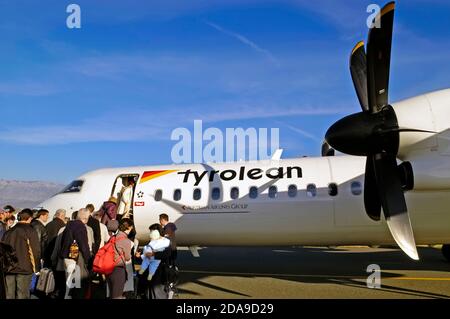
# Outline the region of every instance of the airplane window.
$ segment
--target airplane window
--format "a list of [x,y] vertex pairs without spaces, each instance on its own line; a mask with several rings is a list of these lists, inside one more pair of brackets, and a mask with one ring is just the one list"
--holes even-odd
[[308,184],[307,186],[306,193],[307,191],[307,196],[310,197],[315,197],[317,194],[317,189],[315,184]]
[[277,196],[277,187],[275,186],[270,186],[269,189],[268,194],[270,198],[276,198]]
[[221,196],[220,188],[216,187],[215,186],[212,190],[212,195],[211,195],[213,200],[219,200]]
[[156,190],[154,197],[155,201],[161,201],[162,199],[162,190],[158,189],[160,190]]
[[356,181],[355,181],[351,183],[351,190],[352,194],[357,196],[362,194],[362,186],[360,182]]
[[333,183],[332,183],[328,185],[328,193],[329,195],[334,197],[335,196],[338,194],[338,188],[337,184]]
[[181,198],[181,191],[180,189],[176,189],[174,192],[173,196],[173,200],[175,201],[179,201]]
[[253,186],[251,188],[250,186],[249,193],[249,197],[252,199],[256,199],[258,196],[258,191],[257,187]]
[[297,194],[298,190],[296,185],[290,185],[288,188],[288,196],[292,198],[297,196]]
[[200,200],[201,196],[201,189],[199,188],[195,188],[197,189],[194,189],[193,195],[193,199],[196,200]]
[[239,189],[237,187],[233,187],[232,189],[231,187],[230,195],[231,199],[237,199],[239,196]]
[[72,182],[61,191],[60,193],[71,193],[80,192],[82,187],[84,183],[84,181],[80,180],[76,180]]

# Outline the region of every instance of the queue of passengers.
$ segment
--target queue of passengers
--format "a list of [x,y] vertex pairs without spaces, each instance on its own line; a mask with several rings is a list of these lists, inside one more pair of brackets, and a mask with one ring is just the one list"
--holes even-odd
[[[143,249],[139,249],[133,219],[117,214],[117,199],[111,196],[97,212],[92,204],[78,210],[68,218],[65,209],[58,209],[53,216],[53,220],[49,221],[49,211],[44,209],[34,212],[29,209],[23,209],[17,214],[12,206],[6,206],[0,210],[0,299],[28,299],[33,295],[39,298],[75,299],[108,298],[115,299],[132,298],[155,299],[167,299],[173,296],[177,272],[175,264],[176,255],[175,224],[171,223],[167,214],[161,214],[158,222],[149,227],[149,242]],[[101,272],[109,253],[115,256],[110,271]],[[142,263],[140,268],[136,273],[135,266]]]

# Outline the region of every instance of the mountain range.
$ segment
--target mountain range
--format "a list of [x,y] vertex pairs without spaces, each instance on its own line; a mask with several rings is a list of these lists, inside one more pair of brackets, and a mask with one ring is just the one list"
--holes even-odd
[[0,206],[3,207],[8,204],[16,208],[32,208],[46,199],[50,197],[63,189],[64,185],[50,182],[40,181],[26,181],[6,180],[0,179]]

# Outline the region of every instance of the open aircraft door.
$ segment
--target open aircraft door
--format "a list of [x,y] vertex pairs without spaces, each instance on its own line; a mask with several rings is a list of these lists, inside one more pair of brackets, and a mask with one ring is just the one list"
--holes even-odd
[[139,179],[139,174],[129,173],[124,173],[126,174],[121,174],[116,178],[111,191],[111,196],[114,196],[117,200],[117,207],[119,210],[120,203],[122,199],[122,193],[127,184],[126,180],[131,179],[135,182],[133,187],[131,199],[129,207],[129,212],[130,218],[132,218],[133,220],[134,214],[134,203],[136,196],[136,188],[137,182]]

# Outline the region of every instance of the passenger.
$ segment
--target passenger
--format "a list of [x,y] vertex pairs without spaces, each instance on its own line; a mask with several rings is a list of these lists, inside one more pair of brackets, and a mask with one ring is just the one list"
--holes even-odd
[[16,225],[18,222],[18,218],[17,213],[14,207],[10,205],[7,205],[3,208],[6,213],[5,218],[15,217],[15,220],[13,225],[12,226]]
[[[93,248],[94,249],[95,242],[94,238],[94,234],[93,230],[90,226],[86,224],[85,226],[87,231],[88,239],[88,243],[90,251],[91,256],[96,256],[92,253],[94,252]],[[94,261],[92,260],[91,260],[89,261]],[[90,266],[92,266],[91,264]]]
[[[126,267],[127,273],[128,278],[125,284],[124,292],[124,296],[128,299],[135,299],[135,282],[134,277],[135,263],[135,259],[131,257],[131,260],[126,263]],[[134,256],[136,248],[139,247],[139,242],[136,238],[136,232],[134,223],[132,219],[128,218],[124,218],[120,221],[125,220],[129,225],[133,226],[131,230],[128,235],[128,239],[133,243],[131,250],[131,256]]]
[[0,209],[0,240],[1,240],[4,234],[7,230],[7,227],[5,213],[4,211]]
[[135,229],[133,220],[130,218],[128,218],[129,222],[132,223],[133,227],[132,231],[129,233],[128,237],[132,242],[137,243],[135,242],[139,243],[138,242],[136,238],[137,233]]
[[169,221],[169,217],[168,215],[163,213],[159,215],[159,218],[160,224],[163,228],[164,236],[170,239],[171,245],[171,257],[170,264],[174,266],[175,266],[175,262],[177,257],[177,250],[176,237],[175,233],[177,229],[176,225],[174,223],[170,222]]
[[90,213],[89,219],[87,225],[92,228],[93,232],[93,235],[94,243],[92,247],[92,253],[95,257],[95,255],[100,247],[101,240],[100,223],[98,220],[93,217],[93,212],[94,214],[95,209],[93,204],[89,204],[85,207]]
[[39,216],[38,215],[39,210],[37,209],[32,209],[33,217],[33,219],[35,219]]
[[111,274],[106,276],[106,277],[111,299],[123,299],[124,288],[127,280],[126,262],[131,260],[131,248],[133,243],[128,239],[128,235],[133,227],[127,222],[127,218],[120,222],[120,225],[118,221],[114,220],[109,221],[107,226],[109,231],[116,239],[115,247],[116,247],[115,259],[119,261]]
[[108,241],[110,237],[108,231],[107,226],[104,224],[100,222],[101,220],[102,215],[101,214],[98,210],[97,212],[94,212],[93,216],[98,222],[99,220],[100,233],[101,238],[99,248],[102,248]]
[[[16,212],[14,207],[10,205],[5,205],[7,206],[4,206],[3,210],[5,213],[5,218],[10,218],[8,217],[14,216],[15,212]],[[17,219],[16,222],[17,224]]]
[[65,227],[66,221],[65,223],[66,210],[62,209],[58,209],[55,213],[52,221],[51,221],[45,226],[47,231],[48,237],[48,244],[46,249],[43,255],[44,262],[44,266],[50,268],[55,272],[55,267],[53,267],[52,257],[55,247],[57,236],[61,228]]
[[[169,263],[170,259],[170,254],[171,250],[169,246],[168,248],[161,252],[148,252],[144,255],[149,258],[153,256],[156,260],[160,260],[160,263],[152,277],[151,282],[147,281],[147,277],[146,275],[148,270],[143,273],[144,274],[139,274],[138,294],[140,298],[147,299],[147,298],[154,299],[169,299],[169,291],[166,289],[167,279],[165,275],[166,271],[166,267]],[[160,237],[163,237],[163,230],[160,224],[154,224],[150,226],[149,231],[158,230]],[[136,256],[137,258],[141,258],[142,253],[137,251]]]
[[[93,255],[94,257],[93,250],[94,244],[95,242],[93,229],[88,225],[86,224],[85,226],[87,231],[88,243],[91,255]],[[75,220],[77,220],[78,212],[80,211],[75,211],[72,215],[72,219]],[[86,209],[88,212],[88,213],[90,212]]]
[[[53,295],[58,299],[64,299],[66,290],[66,278],[65,273],[64,258],[59,258],[59,252],[61,251],[61,247],[62,235],[66,227],[65,225],[59,229],[58,233],[55,240],[55,245],[51,257],[52,264],[52,268],[54,272],[55,286],[55,290]],[[66,224],[71,221],[66,216],[65,220]]]
[[91,258],[91,247],[89,246],[88,229],[87,223],[89,218],[89,211],[83,208],[78,211],[76,220],[69,222],[66,226],[61,239],[61,246],[59,254],[59,257],[64,260],[64,266],[66,274],[66,299],[68,295],[71,291],[73,299],[83,299],[88,286],[89,273],[88,268],[88,264]]
[[[47,230],[45,226],[47,222],[49,217],[49,213],[48,210],[44,209],[40,209],[37,213],[36,218],[31,222],[31,226],[36,230],[41,246],[41,254],[42,258],[44,258],[46,250],[48,243],[48,234]],[[41,263],[40,262],[38,266],[37,264],[37,268],[39,271],[41,264]]]
[[36,272],[36,267],[40,260],[40,244],[37,232],[33,228],[30,224],[32,220],[32,211],[29,209],[24,209],[19,214],[19,220],[18,224],[4,234],[3,242],[9,245],[14,249],[18,261],[14,268],[8,271],[6,277],[6,295],[7,299],[30,299],[30,287],[32,279],[32,275]]
[[142,258],[142,263],[139,272],[140,275],[143,275],[148,268],[148,273],[147,280],[151,280],[157,269],[161,261],[156,259],[153,254],[148,258],[149,253],[154,253],[163,251],[171,245],[171,241],[165,237],[161,237],[159,230],[155,229],[150,232],[150,236],[151,240],[144,248],[141,258]]
[[[95,255],[98,250],[94,252],[95,246],[95,238],[93,228],[86,224],[85,226],[87,231],[88,239],[88,245],[90,250],[91,258],[87,263],[88,275],[88,279],[87,277],[85,281],[86,283],[86,294],[82,296],[83,298],[90,299],[91,295],[90,294],[91,283],[92,275],[91,277],[91,272],[93,265],[92,266],[93,259]],[[91,218],[90,210],[86,208],[82,210],[86,210],[89,215],[89,218]],[[88,222],[89,224],[89,220],[88,218]]]
[[123,186],[120,193],[119,200],[119,206],[117,210],[117,215],[118,215],[117,219],[124,218],[130,218],[131,216],[131,212],[133,195],[135,183],[134,177],[130,177],[126,178],[122,179]]
[[0,300],[6,299],[6,281],[5,277],[6,275],[7,269],[13,269],[17,263],[17,258],[13,248],[9,245],[5,243],[0,241]]
[[[105,299],[107,291],[105,278],[103,275],[95,273],[91,273],[90,293],[90,297],[94,299]],[[100,211],[94,211],[94,207],[88,207],[91,205],[87,205],[88,209],[92,211],[90,219],[92,218],[97,221],[100,235],[100,238],[98,243],[98,247],[94,255],[93,253],[94,259],[99,249],[100,249],[107,243],[110,237],[108,231],[107,226],[101,222],[101,215]],[[95,226],[94,225],[91,220],[91,225]],[[95,238],[95,232],[94,234],[94,240]]]
[[6,227],[7,230],[11,229],[16,223],[16,217],[14,215],[10,215],[12,216],[8,217],[5,219]]
[[53,220],[46,225],[49,243],[55,240],[58,234],[59,230],[65,226],[66,222],[66,210],[62,209],[58,209],[55,213]]
[[99,211],[101,215],[101,223],[107,225],[108,221],[111,220],[115,220],[117,217],[117,200],[115,197],[111,196],[108,201],[104,202],[102,206]]
[[89,210],[90,214],[92,214],[95,210],[95,206],[92,204],[87,204],[85,208]]

